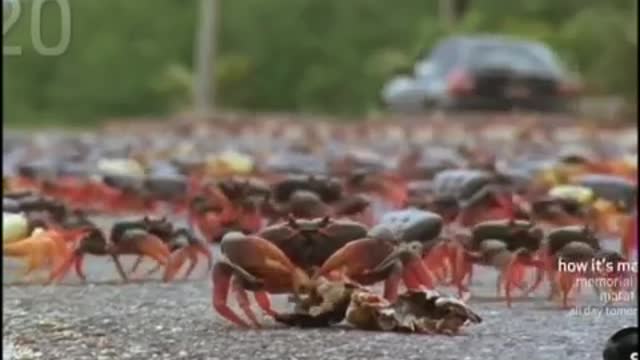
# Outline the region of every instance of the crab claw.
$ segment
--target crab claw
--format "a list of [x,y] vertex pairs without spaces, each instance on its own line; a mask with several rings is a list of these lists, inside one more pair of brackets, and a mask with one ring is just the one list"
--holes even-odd
[[403,244],[397,245],[393,239],[393,234],[387,227],[381,226],[370,230],[369,237],[348,243],[329,257],[315,274],[315,277],[324,276],[336,272],[361,284],[371,284],[385,279],[385,298],[392,300],[397,296],[397,290],[401,277],[404,281],[406,286],[411,289],[423,287],[432,288],[432,280],[421,259],[422,247],[419,243]]
[[275,293],[300,292],[307,286],[309,279],[305,272],[294,265],[284,253],[275,244],[256,236],[248,236],[238,232],[229,232],[223,238],[220,244],[220,248],[222,259],[214,265],[212,277],[213,285],[213,306],[216,312],[228,320],[242,327],[248,327],[247,323],[235,314],[227,305],[227,298],[233,284],[233,289],[236,294],[239,305],[247,317],[255,323],[252,311],[246,298],[245,290],[259,291],[255,294],[257,303],[266,314],[274,314],[269,302],[262,291]]
[[393,243],[386,241],[382,241],[379,239],[366,238],[350,242],[341,248],[325,261],[321,267],[315,272],[314,277],[337,275],[348,280],[353,280],[362,284],[370,284],[384,280],[384,296],[389,300],[397,298],[398,287],[401,279],[401,268],[393,262],[389,262],[389,266],[385,267],[379,265],[387,256],[393,252]]
[[65,277],[69,271],[74,264],[76,273],[81,280],[84,281],[86,280],[86,276],[83,271],[83,255],[80,251],[76,250],[68,255],[67,258],[62,261],[58,267],[54,268],[49,277],[45,283],[47,285],[53,282],[56,282]]

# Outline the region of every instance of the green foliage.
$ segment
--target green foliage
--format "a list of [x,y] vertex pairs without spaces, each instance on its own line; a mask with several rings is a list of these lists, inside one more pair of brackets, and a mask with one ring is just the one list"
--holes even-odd
[[[415,60],[447,34],[438,17],[438,1],[408,0],[397,2],[362,0],[238,0],[220,0],[218,56],[216,60],[216,103],[222,107],[261,111],[305,111],[341,114],[371,113],[379,108],[379,90],[388,78],[399,71],[410,71]],[[22,56],[4,56],[5,123],[60,121],[75,124],[91,122],[107,117],[161,114],[185,109],[191,104],[193,47],[199,8],[196,0],[70,0],[72,35],[69,49],[59,57],[48,57],[37,54],[31,40],[31,1],[23,0],[22,13],[18,22],[5,37],[5,44],[22,46]],[[517,2],[498,0],[474,0],[466,15],[452,31],[456,33],[483,32],[506,33],[546,42],[557,51],[570,68],[581,74],[588,85],[597,91],[622,95],[635,101],[637,97],[637,19],[630,0],[597,1],[593,0],[532,0]],[[47,4],[43,11],[43,39],[48,45],[57,42],[60,26],[57,6]]]

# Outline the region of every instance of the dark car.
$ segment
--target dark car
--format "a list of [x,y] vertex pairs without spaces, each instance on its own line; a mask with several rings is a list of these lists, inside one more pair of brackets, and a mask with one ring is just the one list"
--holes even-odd
[[414,110],[426,108],[465,109],[504,109],[519,108],[543,110],[564,110],[576,99],[580,92],[580,85],[564,69],[552,51],[542,43],[498,36],[478,35],[451,37],[439,43],[429,55],[415,65],[415,75],[396,77],[386,84],[382,94],[383,101],[390,107],[397,110]]

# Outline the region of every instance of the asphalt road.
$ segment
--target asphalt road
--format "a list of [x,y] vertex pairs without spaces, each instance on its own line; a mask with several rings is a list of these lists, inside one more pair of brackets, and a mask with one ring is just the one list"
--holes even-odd
[[[211,300],[211,284],[203,261],[195,271],[193,280],[165,284],[156,279],[120,284],[112,262],[104,258],[88,257],[85,265],[90,284],[81,284],[74,274],[68,276],[61,286],[18,285],[10,274],[21,265],[11,259],[4,261],[3,324],[4,359],[239,359],[457,359],[550,359],[601,359],[601,353],[608,336],[619,329],[636,323],[637,307],[622,306],[614,313],[596,313],[594,307],[590,313],[580,313],[559,310],[557,305],[545,300],[546,287],[530,298],[519,301],[510,309],[499,299],[495,298],[495,270],[482,268],[477,269],[472,290],[477,297],[470,302],[475,311],[483,317],[483,323],[466,329],[463,335],[455,337],[363,332],[344,327],[316,330],[287,329],[264,318],[265,328],[260,330],[240,330],[229,324],[214,313]],[[600,304],[593,292],[587,289],[580,295],[579,304]],[[285,298],[274,297],[274,308],[281,310],[287,309]],[[125,258],[125,264],[131,264],[134,258]],[[153,265],[149,262],[144,264],[147,269]]]

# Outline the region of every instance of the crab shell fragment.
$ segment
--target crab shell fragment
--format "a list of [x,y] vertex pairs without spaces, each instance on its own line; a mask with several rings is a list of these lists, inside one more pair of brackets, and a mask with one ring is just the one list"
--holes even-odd
[[434,291],[428,290],[410,290],[400,295],[393,304],[383,298],[368,292],[356,289],[351,296],[351,304],[347,310],[346,317],[347,322],[360,329],[371,330],[453,335],[458,333],[462,327],[472,323],[479,323],[483,320],[463,302],[457,299],[443,296]]
[[416,332],[414,333],[455,335],[465,326],[472,323],[479,323],[483,320],[462,301],[444,296],[433,290],[410,290],[400,295],[396,301],[391,302],[359,285],[347,282],[328,281],[324,280],[310,288],[308,293],[297,297],[297,312],[293,314],[279,314],[275,320],[288,325],[306,327],[314,327],[329,326],[345,320],[350,325],[358,329],[373,331]]

